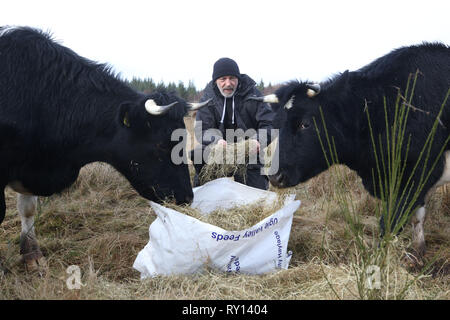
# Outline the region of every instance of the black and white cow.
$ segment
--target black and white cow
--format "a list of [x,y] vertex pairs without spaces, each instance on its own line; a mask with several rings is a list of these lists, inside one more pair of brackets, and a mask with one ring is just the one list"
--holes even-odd
[[[345,164],[359,174],[366,189],[373,195],[380,197],[378,172],[384,175],[383,168],[378,171],[371,138],[367,110],[369,114],[374,138],[379,147],[379,137],[382,137],[383,152],[378,149],[379,167],[382,168],[382,156],[387,169],[388,160],[385,113],[388,115],[389,127],[393,122],[396,102],[399,92],[404,95],[408,81],[411,94],[415,79],[407,80],[418,71],[414,90],[411,101],[399,101],[403,108],[409,108],[404,139],[402,158],[405,163],[405,171],[401,179],[400,190],[409,189],[403,196],[398,199],[393,226],[404,212],[404,203],[412,203],[416,213],[413,219],[413,244],[419,254],[424,255],[425,243],[423,226],[425,215],[424,203],[426,194],[434,187],[450,182],[450,144],[446,142],[450,135],[450,101],[444,107],[430,151],[428,165],[424,170],[425,154],[414,172],[422,149],[450,89],[450,47],[437,43],[425,43],[421,45],[400,48],[374,61],[370,64],[354,72],[345,72],[321,84],[314,84],[296,81],[288,83],[277,90],[275,94],[264,97],[264,101],[272,103],[272,107],[278,110],[275,125],[281,128],[279,136],[279,172],[269,178],[271,183],[278,187],[289,187],[305,181],[317,175],[328,168],[325,154],[331,160],[331,155],[328,150],[324,127],[319,107],[323,110],[323,114],[329,138],[333,137],[339,163]],[[419,185],[423,171],[430,175],[417,199],[413,200],[412,196]],[[315,123],[325,145],[325,153],[318,139]],[[382,233],[385,232],[385,221],[381,220]],[[431,166],[435,159],[439,160],[431,172]],[[388,109],[386,113],[384,108],[384,98]],[[442,147],[444,151],[439,158]]]
[[199,108],[200,104],[189,104],[172,94],[160,93],[145,95],[132,89],[111,72],[109,67],[81,57],[71,50],[53,41],[50,36],[38,30],[26,27],[1,27],[0,32],[0,186],[0,223],[4,220],[5,208],[4,188],[8,185],[18,193],[18,209],[22,222],[21,253],[26,263],[35,264],[42,256],[36,241],[33,226],[37,196],[49,196],[70,186],[77,178],[81,167],[89,163],[99,161],[110,164],[124,176],[142,197],[159,202],[170,195],[179,203],[191,202],[193,196],[187,164],[175,165],[171,160],[171,149],[176,142],[171,142],[171,134],[176,129],[185,127],[183,117],[189,109]]

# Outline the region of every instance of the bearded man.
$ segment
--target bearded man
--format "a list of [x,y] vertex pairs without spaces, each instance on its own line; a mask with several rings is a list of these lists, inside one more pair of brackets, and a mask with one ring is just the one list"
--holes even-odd
[[[241,74],[237,63],[229,58],[221,58],[215,62],[213,69],[212,80],[208,83],[200,100],[202,102],[211,99],[209,105],[199,110],[196,115],[195,133],[197,140],[200,144],[199,148],[203,150],[210,144],[220,144],[225,145],[237,142],[240,138],[238,133],[244,132],[243,139],[253,139],[253,145],[257,146],[256,153],[260,151],[260,139],[263,138],[266,146],[271,142],[271,134],[272,124],[275,114],[267,103],[246,99],[251,96],[261,96],[261,92],[256,88],[256,82],[245,74]],[[257,162],[248,164],[244,176],[236,174],[234,180],[252,187],[267,190],[269,186],[268,177],[261,172],[262,165],[259,156]],[[199,174],[205,163],[204,157],[199,161],[193,157],[196,150],[192,150],[191,155],[196,172],[194,179],[194,187],[199,185]],[[246,132],[255,132],[253,136],[246,136]],[[266,137],[261,137],[262,133]]]

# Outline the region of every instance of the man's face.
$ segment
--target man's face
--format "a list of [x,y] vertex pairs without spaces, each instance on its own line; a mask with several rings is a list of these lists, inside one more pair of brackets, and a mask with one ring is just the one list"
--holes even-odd
[[216,84],[219,89],[219,90],[224,97],[228,98],[233,96],[237,88],[238,84],[238,78],[234,76],[224,76],[222,77],[221,77],[216,80]]

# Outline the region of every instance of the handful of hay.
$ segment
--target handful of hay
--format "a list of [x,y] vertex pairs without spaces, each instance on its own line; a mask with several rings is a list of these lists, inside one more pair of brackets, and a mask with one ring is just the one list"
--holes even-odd
[[199,175],[199,179],[202,185],[203,184],[216,179],[224,177],[230,177],[236,175],[242,176],[245,182],[246,178],[246,169],[248,164],[256,164],[258,155],[257,148],[257,141],[253,139],[248,139],[232,144],[228,144],[225,146],[218,144],[214,145],[210,150],[208,158]]

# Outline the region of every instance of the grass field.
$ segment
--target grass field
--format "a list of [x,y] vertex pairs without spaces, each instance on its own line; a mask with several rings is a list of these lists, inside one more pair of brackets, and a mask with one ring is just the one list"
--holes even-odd
[[[40,198],[35,226],[39,243],[48,263],[43,273],[27,273],[19,260],[20,221],[16,207],[16,192],[6,189],[7,212],[5,220],[0,227],[0,256],[4,264],[12,272],[0,276],[0,299],[277,299],[355,299],[366,298],[358,288],[358,273],[361,267],[360,254],[341,208],[336,199],[335,177],[330,170],[305,183],[290,189],[303,204],[295,214],[288,248],[293,254],[289,269],[265,275],[229,275],[208,269],[202,274],[157,277],[141,281],[139,273],[132,268],[136,255],[148,241],[148,227],[156,217],[146,200],[140,197],[123,177],[108,165],[100,163],[93,163],[83,168],[77,182],[66,191],[48,198]],[[382,289],[374,296],[379,299],[450,299],[450,185],[439,189],[429,198],[429,210],[425,225],[427,248],[426,261],[434,261],[428,273],[423,274],[403,263],[402,256],[412,237],[409,225],[398,239],[390,254],[387,275],[382,281]],[[345,186],[352,198],[353,204],[359,218],[361,237],[376,251],[378,235],[378,222],[375,213],[378,201],[374,199],[364,190],[360,178],[353,172],[345,167],[339,167],[345,177]],[[82,287],[78,290],[69,290],[66,284],[69,275],[66,271],[71,264],[80,267]],[[192,121],[187,121],[188,128],[192,126]]]

